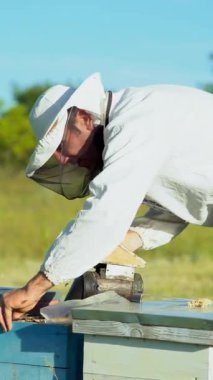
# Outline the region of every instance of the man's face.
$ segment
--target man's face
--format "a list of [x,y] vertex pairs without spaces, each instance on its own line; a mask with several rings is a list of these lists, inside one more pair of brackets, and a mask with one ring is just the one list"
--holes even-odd
[[92,119],[85,119],[78,110],[74,118],[71,117],[65,129],[65,132],[62,141],[60,145],[54,154],[55,159],[60,163],[64,165],[69,162],[76,163],[81,157],[85,156],[88,151],[91,147],[93,139],[93,136],[95,132],[95,128]]

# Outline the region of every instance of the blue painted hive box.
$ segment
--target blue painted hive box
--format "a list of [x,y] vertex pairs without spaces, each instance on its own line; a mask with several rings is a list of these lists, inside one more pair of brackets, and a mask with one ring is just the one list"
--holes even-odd
[[82,336],[72,333],[70,328],[62,325],[53,325],[19,322],[13,324],[13,330],[8,333],[0,333],[0,380],[48,380],[80,380],[82,371]]
[[188,309],[187,300],[155,301],[146,301],[140,304],[132,303],[120,297],[118,302],[109,295],[107,300],[102,296],[95,302],[87,300],[71,310],[72,318],[72,326],[65,325],[28,322],[15,322],[11,332],[5,334],[0,332],[0,380],[122,380],[213,380],[213,304],[205,309]]
[[21,322],[14,322],[12,331],[4,333],[0,330],[0,380],[82,380],[83,351],[83,336],[79,334],[73,334],[71,326],[67,326],[58,324],[48,324],[32,322]]

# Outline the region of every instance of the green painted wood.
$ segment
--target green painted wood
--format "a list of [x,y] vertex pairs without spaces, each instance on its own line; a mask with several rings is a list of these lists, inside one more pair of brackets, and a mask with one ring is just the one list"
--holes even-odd
[[[128,377],[113,376],[103,375],[98,375],[85,374],[84,376],[84,380],[132,380],[132,378]],[[134,380],[163,380],[158,378],[160,377],[154,378],[148,378],[141,377],[139,378],[134,378]],[[191,378],[188,380],[210,380],[212,379],[200,378]],[[181,378],[180,380],[182,380]]]
[[150,341],[145,341],[137,339],[117,338],[98,336],[89,336],[85,336],[84,351],[84,380],[113,380],[127,379],[166,380],[212,380],[209,370],[209,347],[179,343],[174,343]]
[[[103,375],[95,374],[97,375],[85,374],[84,375],[84,380],[132,380],[132,378],[128,377],[122,377]],[[141,378],[134,378],[134,380],[160,380],[158,379],[151,379],[143,378],[139,377]]]
[[[0,333],[0,380],[5,379],[5,380],[24,379],[56,379],[61,380],[61,376],[63,380],[81,380],[83,375],[83,336],[78,334],[73,334],[69,326],[30,323],[22,322],[15,322],[13,325],[13,330],[7,333]],[[14,377],[13,372],[14,367],[17,369],[17,377]],[[25,377],[21,377],[24,370]],[[51,371],[54,376],[50,377]],[[49,377],[45,378],[45,375]]]
[[213,380],[213,347],[210,347],[208,351],[209,353],[209,359],[208,357],[209,365],[209,379],[207,380]]
[[109,301],[102,303],[80,307],[72,310],[72,315],[73,319],[79,319],[110,321],[114,321],[126,323],[137,323],[145,325],[158,325],[162,326],[186,328],[201,330],[213,330],[213,306],[211,306],[206,309],[189,309],[188,304],[189,300],[167,300],[165,301],[145,301],[140,304],[130,302],[128,303],[118,303]]
[[213,331],[205,330],[188,329],[182,328],[162,326],[150,326],[142,325],[138,323],[126,323],[111,321],[85,320],[73,320],[73,332],[84,334],[97,335],[116,336],[143,339],[161,340],[165,341],[180,342],[192,344],[200,344],[204,345],[213,346]]

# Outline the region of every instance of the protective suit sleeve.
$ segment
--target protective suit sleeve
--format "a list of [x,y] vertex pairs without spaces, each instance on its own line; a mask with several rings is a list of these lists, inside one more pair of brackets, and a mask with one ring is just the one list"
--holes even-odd
[[129,230],[135,231],[140,236],[142,244],[141,248],[145,250],[151,250],[160,246],[164,245],[168,243],[183,231],[188,225],[188,223],[166,210],[165,211],[150,209],[144,216],[136,218],[132,224]]
[[136,134],[134,129],[141,127],[142,122],[136,114],[136,119],[124,127],[114,126],[113,131],[107,138],[104,156],[104,169],[90,184],[90,196],[86,201],[83,208],[79,213],[75,221],[68,223],[62,232],[56,239],[50,248],[41,269],[50,281],[57,284],[79,276],[99,262],[108,255],[122,242],[149,187],[154,177],[164,163],[168,155],[168,144],[164,137],[163,133],[150,133],[151,128],[147,128],[147,133]]

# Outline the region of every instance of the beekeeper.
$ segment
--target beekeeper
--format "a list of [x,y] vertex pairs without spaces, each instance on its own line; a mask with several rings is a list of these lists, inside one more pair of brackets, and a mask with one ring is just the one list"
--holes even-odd
[[[5,331],[11,329],[12,319],[16,319],[24,312],[33,308],[44,293],[54,285],[77,277],[106,257],[114,248],[122,242],[129,230],[129,243],[131,247],[131,236],[137,236],[137,247],[149,250],[167,243],[190,224],[213,226],[213,95],[197,89],[170,85],[157,85],[138,88],[129,88],[116,92],[105,92],[99,74],[94,74],[84,81],[74,92],[68,87],[60,85],[54,86],[38,98],[30,114],[31,125],[38,142],[26,170],[27,176],[69,199],[89,195],[75,220],[68,223],[49,249],[40,271],[23,288],[4,294],[1,299],[0,321]],[[149,206],[149,210],[144,216],[133,221],[137,211],[142,202]]]

